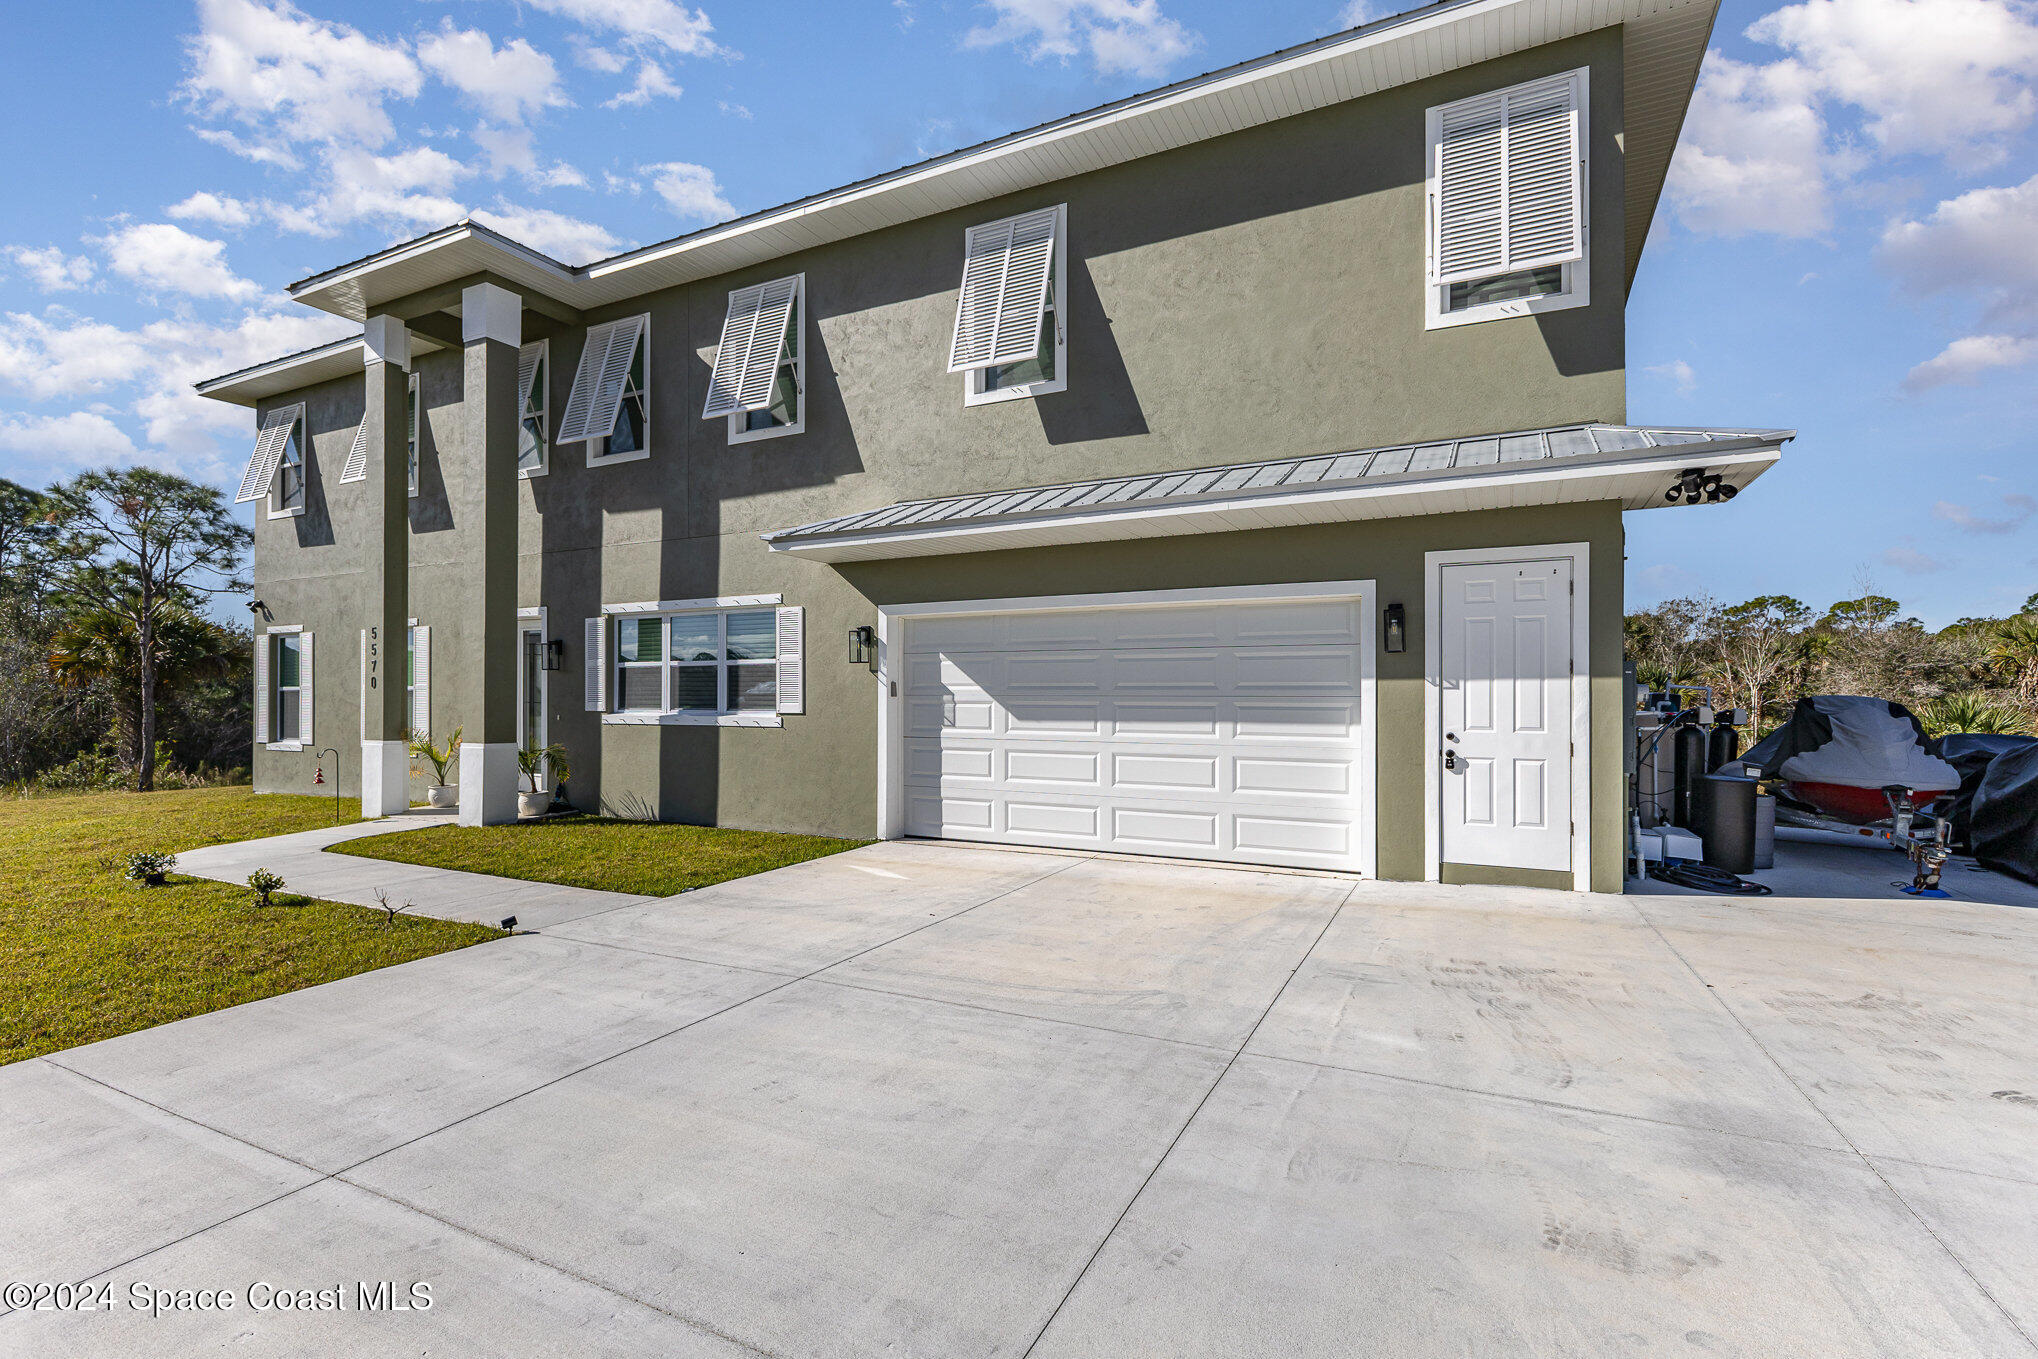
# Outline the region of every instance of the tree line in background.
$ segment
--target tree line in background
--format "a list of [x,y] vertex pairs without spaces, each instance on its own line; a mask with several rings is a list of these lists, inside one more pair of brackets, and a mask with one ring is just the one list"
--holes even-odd
[[251,760],[251,632],[204,615],[209,595],[247,589],[240,575],[252,539],[222,492],[151,468],[90,471],[40,492],[0,478],[0,786],[62,788],[183,786],[243,780]]
[[1818,694],[1852,694],[1895,700],[1910,708],[1933,736],[1955,731],[2038,734],[2038,592],[2028,598],[2020,612],[2005,618],[1966,618],[1936,631],[1903,614],[1899,601],[1870,592],[1817,612],[1789,595],[1768,595],[1730,606],[1705,597],[1680,597],[1625,617],[1626,652],[1644,686],[1660,690],[1672,682],[1709,685],[1715,708],[1747,707],[1758,737],[1786,719],[1796,698]]

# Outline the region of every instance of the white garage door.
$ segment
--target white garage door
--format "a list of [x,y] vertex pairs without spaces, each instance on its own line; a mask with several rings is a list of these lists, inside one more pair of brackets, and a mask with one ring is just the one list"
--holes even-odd
[[907,835],[1042,845],[1361,871],[1373,821],[1362,763],[1361,671],[1370,612],[1355,598],[1049,610],[911,619],[906,623],[903,706],[904,827]]

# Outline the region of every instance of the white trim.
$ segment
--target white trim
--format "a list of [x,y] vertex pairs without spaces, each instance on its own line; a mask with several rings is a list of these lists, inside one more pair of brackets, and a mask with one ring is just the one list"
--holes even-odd
[[[545,648],[550,642],[547,608],[543,606],[518,609],[518,653],[516,699],[520,739],[516,744],[519,751],[533,744],[541,748],[549,745],[550,672],[544,668]],[[538,732],[535,737],[522,730],[527,706],[525,686],[526,672],[523,644],[525,635],[533,631],[539,635],[539,669]],[[549,784],[549,768],[541,768],[538,783],[541,790]],[[518,776],[520,793],[522,789],[521,771]]]
[[648,713],[634,712],[624,713],[606,712],[600,717],[604,726],[699,726],[781,728],[784,724],[777,713]]
[[737,609],[778,604],[782,602],[781,594],[765,594],[603,605],[601,610],[604,615],[672,612],[694,610]]
[[[273,638],[286,634],[302,636],[304,629],[302,624],[271,625],[260,635],[263,650],[264,720],[265,729],[261,734],[260,744],[267,750],[279,752],[300,752],[306,748],[302,738],[283,741],[269,739],[275,722],[275,694],[269,691],[277,688],[274,678],[276,669],[273,659]],[[302,645],[300,640],[300,683],[295,687],[299,695],[299,724],[302,731],[305,718]]]
[[546,615],[546,606],[535,606],[521,607],[517,610],[516,617],[523,620],[537,619],[542,620]]
[[964,406],[970,407],[1038,397],[1065,391],[1068,387],[1067,252],[1067,205],[1057,205],[1053,266],[1051,275],[1055,329],[1054,366],[1055,378],[1039,382],[985,391],[982,386],[986,370],[981,368],[964,371]]
[[522,296],[493,283],[483,282],[465,287],[462,292],[461,305],[463,344],[472,344],[478,340],[499,342],[516,349],[522,346]]
[[411,335],[403,319],[387,314],[376,314],[364,320],[360,341],[364,350],[363,361],[364,367],[379,363],[393,363],[405,372],[410,372],[413,360]]
[[1500,319],[1561,311],[1590,305],[1590,273],[1588,261],[1561,265],[1564,275],[1563,287],[1558,293],[1487,303],[1452,312],[1443,310],[1448,285],[1425,286],[1425,329],[1435,330],[1482,323]]
[[407,467],[408,497],[418,497],[422,476],[422,432],[424,425],[424,410],[418,372],[411,371],[407,380],[406,398],[408,430]]
[[279,510],[269,510],[266,515],[267,519],[272,520],[299,517],[305,513],[305,507],[301,506]]
[[1571,760],[1572,834],[1570,840],[1573,890],[1584,892],[1591,888],[1592,750],[1590,712],[1590,546],[1585,542],[1426,552],[1424,583],[1424,803],[1425,813],[1424,876],[1426,881],[1441,881],[1441,771],[1437,752],[1441,749],[1441,568],[1447,566],[1569,558],[1572,574],[1572,731],[1577,753]]
[[302,752],[306,747],[303,742],[298,740],[274,741],[265,744],[266,749],[273,752]]
[[1369,579],[1359,580],[1018,597],[880,606],[878,613],[879,661],[878,684],[878,826],[880,839],[898,839],[904,837],[904,723],[898,711],[903,700],[903,665],[894,665],[894,652],[903,643],[905,624],[915,619],[938,616],[1200,604],[1346,598],[1358,601],[1360,620],[1358,640],[1360,725],[1357,741],[1360,783],[1358,801],[1372,821],[1360,826],[1359,875],[1374,879],[1378,872],[1379,784],[1377,762],[1377,584]]
[[751,431],[743,428],[749,412],[737,411],[726,416],[726,436],[728,444],[732,446],[803,433],[806,429],[808,402],[806,356],[810,346],[807,340],[807,310],[805,294],[805,276],[803,272],[794,276],[796,284],[792,306],[791,321],[795,335],[793,361],[796,409],[796,419],[789,423]]

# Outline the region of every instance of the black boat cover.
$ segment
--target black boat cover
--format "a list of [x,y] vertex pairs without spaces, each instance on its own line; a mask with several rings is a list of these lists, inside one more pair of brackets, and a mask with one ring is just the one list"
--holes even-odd
[[2006,734],[1950,733],[1933,741],[1933,752],[1954,767],[1961,779],[1959,790],[1947,809],[1953,843],[1964,846],[1971,845],[1971,814],[1974,797],[1991,762],[1999,755],[2038,745],[2038,737]]
[[1999,755],[1989,763],[1975,795],[1970,816],[1972,844],[1977,861],[1987,867],[2038,884],[2038,741],[2019,749]]
[[1922,790],[1953,790],[1960,781],[1952,767],[1931,753],[1923,727],[1905,706],[1891,701],[1857,696],[1821,695],[1799,699],[1787,721],[1740,758],[1743,762],[1759,766],[1764,777],[1871,788],[1901,785]]

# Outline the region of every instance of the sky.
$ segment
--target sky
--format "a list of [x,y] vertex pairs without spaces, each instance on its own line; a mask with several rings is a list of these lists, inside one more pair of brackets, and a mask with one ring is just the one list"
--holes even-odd
[[[606,256],[1379,17],[1394,7],[1338,0],[705,0],[106,0],[17,7],[0,71],[0,477],[43,486],[91,465],[148,463],[232,489],[253,442],[249,412],[196,397],[190,383],[355,330],[286,300],[289,282],[469,215],[572,264]],[[2038,584],[2038,0],[1726,0],[1627,312],[1630,422],[1798,429],[1782,463],[1731,505],[1629,513],[1629,606],[1700,591],[1727,602],[1785,592],[1819,608],[1873,587],[1931,624],[2013,611]]]

